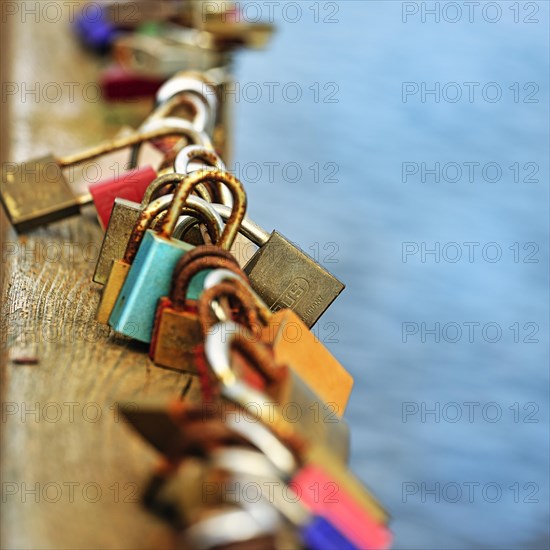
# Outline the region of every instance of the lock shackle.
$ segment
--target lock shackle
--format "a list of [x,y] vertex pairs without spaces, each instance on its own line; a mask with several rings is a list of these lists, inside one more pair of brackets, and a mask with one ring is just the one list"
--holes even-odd
[[[169,208],[173,201],[174,195],[164,195],[153,201],[144,209],[142,209],[131,233],[124,255],[123,262],[131,264],[136,255],[146,230],[149,228],[156,216]],[[181,176],[176,174],[167,174],[156,179],[162,180],[161,184],[165,185],[175,181],[181,180]]]
[[[261,342],[254,341],[254,336],[248,329],[234,322],[219,323],[214,326],[226,331],[221,339],[212,339],[212,330],[206,334],[205,351],[207,361],[219,382],[225,387],[232,386],[238,382],[247,385],[235,375],[231,365],[231,352],[235,350],[242,354],[262,375],[268,382],[279,383],[287,377],[287,368],[276,365],[272,350],[266,345]],[[211,306],[203,297],[213,289],[208,289],[199,300],[199,314]]]
[[227,259],[219,256],[209,255],[195,260],[187,264],[184,268],[180,270],[176,267],[172,281],[172,285],[170,293],[170,298],[175,309],[180,311],[184,309],[187,303],[186,297],[188,288],[192,278],[200,272],[206,269],[218,269],[223,268],[240,276],[246,277],[238,265],[235,260],[228,261]]
[[[262,452],[277,469],[281,472],[284,477],[290,478],[298,468],[298,462],[295,455],[297,455],[301,449],[302,445],[298,440],[284,442],[280,439],[262,422],[240,422],[231,415],[226,415],[225,422],[228,428],[236,432],[244,439]],[[228,447],[223,450],[229,450]]]
[[[183,547],[201,550],[226,547],[241,547],[249,541],[260,538],[273,538],[280,528],[280,521],[277,514],[271,513],[271,508],[259,508],[253,514],[245,509],[225,506],[220,506],[210,511],[208,515],[198,520],[187,528],[182,536],[183,540]],[[275,542],[270,539],[266,547],[274,548]],[[247,530],[242,530],[245,525]]]
[[[159,132],[163,132],[162,135],[157,135],[150,139],[162,137],[177,136],[187,137],[188,141],[193,144],[200,144],[209,147],[213,147],[210,137],[206,133],[198,131],[190,122],[184,119],[176,117],[166,117],[147,120],[140,126],[139,133]],[[130,144],[137,146],[132,149],[130,164],[130,168],[134,168],[137,166],[139,153],[142,142]]]
[[245,273],[237,274],[229,270],[222,269],[218,269],[209,273],[204,280],[204,289],[208,289],[223,282],[229,281],[247,284],[249,286],[246,287],[258,315],[260,322],[264,325],[268,324],[272,314],[268,307],[248,284],[248,279]]
[[164,238],[169,239],[176,225],[180,210],[188,197],[197,184],[212,180],[223,183],[230,190],[234,204],[231,213],[225,226],[220,241],[216,244],[220,247],[227,250],[231,247],[238,232],[241,223],[246,213],[247,199],[242,183],[232,175],[226,172],[205,170],[200,170],[186,176],[174,174],[174,177],[181,177],[181,183],[177,186],[172,204],[163,222],[159,235]]
[[[255,389],[245,382],[237,378],[231,368],[230,354],[231,350],[231,337],[239,332],[246,333],[246,329],[231,320],[213,326],[210,332],[205,336],[204,353],[208,364],[221,385],[221,393],[224,398],[239,405],[270,429],[287,446],[297,450],[297,456],[309,445],[296,430],[293,424],[288,422],[278,407],[269,407],[273,400],[263,392]],[[256,404],[253,409],[249,407],[250,402]],[[247,426],[256,425],[246,422]]]
[[218,108],[218,102],[216,89],[214,84],[210,82],[202,73],[191,71],[183,71],[178,73],[164,83],[158,90],[156,94],[156,107],[168,101],[174,96],[183,92],[193,93],[199,96],[208,107],[211,113],[211,117],[214,121]]
[[190,121],[192,125],[197,131],[210,133],[211,120],[212,116],[208,107],[197,95],[186,91],[183,91],[174,95],[154,108],[151,114],[147,117],[147,121],[165,118],[171,116],[177,108],[184,106],[191,108],[193,115]]
[[[239,232],[260,247],[266,244],[270,237],[270,234],[260,226],[253,221],[246,215],[242,220]],[[229,219],[231,212],[231,208],[225,205],[219,204],[212,204],[213,207],[225,222]]]
[[195,160],[201,160],[207,165],[200,168],[204,169],[213,168],[222,171],[226,171],[226,167],[224,163],[217,153],[212,149],[199,145],[188,145],[181,150],[176,157],[174,164],[174,171],[177,173],[189,173],[190,163]]
[[186,202],[186,206],[183,210],[184,214],[192,216],[193,218],[191,224],[186,220],[182,220],[182,216],[178,219],[178,225],[175,230],[174,235],[183,235],[191,226],[195,224],[197,219],[200,223],[202,221],[187,210],[188,208],[201,214],[203,224],[204,223],[213,242],[217,242],[220,238],[223,231],[223,221],[219,215],[209,202],[197,196],[191,195]]
[[245,447],[222,447],[211,452],[209,464],[214,467],[226,470],[234,474],[242,474],[263,477],[278,477],[279,473],[277,468],[273,464],[261,450],[250,449]]
[[[210,257],[220,258],[220,265],[215,269],[222,269],[228,265],[232,265],[241,268],[233,255],[228,251],[224,250],[213,244],[205,244],[197,246],[182,256],[177,263],[173,273],[173,277],[172,281],[174,285],[179,277],[180,273],[190,264],[200,259],[205,262]],[[187,291],[188,282],[182,281],[185,294]],[[239,274],[243,273],[241,270]]]
[[180,135],[187,138],[194,143],[200,143],[207,146],[211,145],[208,137],[201,133],[196,131],[188,122],[181,119],[175,119],[179,121],[178,125],[172,124],[172,119],[164,119],[159,121],[154,121],[145,128],[137,132],[108,141],[99,144],[83,151],[62,157],[57,159],[58,163],[62,168],[82,163],[102,156],[109,153],[135,145],[140,145],[144,142],[153,140],[159,138],[174,135]]
[[[199,145],[189,145],[180,150],[174,161],[174,172],[187,174],[200,169],[207,170],[215,170],[226,171],[226,167],[224,163],[217,153],[212,149]],[[216,200],[223,200],[222,187],[219,183],[213,185],[209,181],[211,190],[216,196]],[[198,160],[202,161],[202,164],[197,163]],[[209,202],[216,202],[211,198]]]
[[167,195],[157,198],[149,204],[145,210],[141,211],[138,219],[130,236],[122,261],[128,264],[132,263],[137,253],[146,229],[151,225],[157,216],[168,209],[171,203],[173,195]]
[[[234,279],[230,282],[226,281],[204,290],[199,299],[197,304],[199,320],[204,334],[207,334],[211,327],[220,321],[214,312],[212,305],[222,297],[230,298],[237,302],[240,308],[240,313],[245,315],[240,316],[239,322],[248,328],[253,330],[259,325],[257,312],[254,306],[254,302],[245,284],[237,279]],[[274,382],[273,378],[269,377],[267,382]]]
[[[223,231],[223,221],[219,215],[211,206],[211,204],[199,197],[191,195],[186,202],[182,212],[186,217],[190,217],[205,225],[208,231],[208,233],[213,242],[217,242],[220,238]],[[177,224],[185,223],[180,217]]]
[[[141,211],[134,227],[124,255],[125,259],[129,258],[133,261],[145,232],[149,227],[154,219],[159,213],[153,214],[154,208],[150,210],[149,206],[154,205],[159,199],[155,199],[148,207]],[[170,173],[159,177],[152,182],[150,186],[154,184],[156,189],[160,189],[166,185],[173,184],[178,184],[186,177],[179,174]],[[160,199],[167,197],[173,202],[174,195],[165,195]],[[164,219],[160,226],[163,227]]]
[[[149,184],[142,198],[141,205],[141,209],[145,208],[159,193],[163,188],[168,187],[172,189],[180,182],[178,180],[166,181],[162,179],[160,173],[159,176]],[[211,198],[209,193],[203,184],[198,184],[195,192],[197,192],[205,202],[211,203]],[[162,175],[173,175],[172,170]],[[220,215],[216,213],[217,219]]]

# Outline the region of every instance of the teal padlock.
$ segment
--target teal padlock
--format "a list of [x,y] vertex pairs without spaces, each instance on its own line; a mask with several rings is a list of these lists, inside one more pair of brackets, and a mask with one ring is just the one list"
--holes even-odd
[[[200,170],[188,175],[172,174],[172,178],[180,179],[171,204],[158,233],[138,223],[135,227],[132,242],[127,246],[139,248],[109,319],[109,325],[116,331],[145,343],[150,343],[152,335],[156,309],[160,298],[169,294],[173,272],[179,259],[194,246],[172,238],[180,213],[187,199],[196,186],[206,181],[224,184],[229,190],[233,199],[233,209],[217,245],[225,250],[229,250],[237,234],[246,212],[247,200],[244,188],[240,181],[231,174],[217,170]],[[191,285],[188,293],[189,299],[198,299],[203,287],[198,283]]]

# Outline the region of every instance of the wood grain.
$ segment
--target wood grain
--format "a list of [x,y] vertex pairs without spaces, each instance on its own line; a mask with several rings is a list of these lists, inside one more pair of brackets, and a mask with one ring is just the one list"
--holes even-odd
[[[146,396],[179,395],[189,382],[189,376],[153,366],[143,349],[93,321],[101,287],[91,282],[95,255],[103,237],[92,210],[82,215],[19,238],[9,229],[2,234],[2,304],[1,308],[2,398],[2,548],[173,548],[173,534],[167,526],[144,510],[139,503],[140,494],[157,457],[117,416],[114,405],[117,400],[130,401]],[[122,124],[136,125],[149,107],[139,104],[128,107],[105,107],[101,101],[88,101],[78,89],[95,80],[100,62],[79,47],[70,33],[66,12],[64,20],[57,22],[12,16],[12,73],[2,78],[26,87],[68,82],[78,83],[72,102],[67,92],[56,103],[21,93],[10,97],[9,160],[22,160],[52,150],[59,156],[113,135]],[[194,378],[188,395],[197,396],[198,384]],[[7,229],[4,212],[0,224]],[[19,364],[27,359],[37,364]]]

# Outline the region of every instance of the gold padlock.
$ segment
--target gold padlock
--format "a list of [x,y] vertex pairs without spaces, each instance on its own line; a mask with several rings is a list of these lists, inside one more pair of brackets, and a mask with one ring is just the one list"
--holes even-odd
[[271,315],[263,332],[263,340],[271,344],[276,362],[293,366],[305,382],[310,385],[326,404],[324,411],[317,411],[327,419],[334,416],[343,417],[354,383],[353,377],[340,363],[292,310],[288,309],[282,309]]
[[91,195],[75,196],[69,184],[63,175],[62,169],[94,159],[111,152],[160,137],[177,134],[185,136],[190,142],[210,145],[209,141],[186,121],[181,120],[177,127],[161,124],[142,132],[137,132],[98,145],[82,152],[60,158],[56,158],[51,155],[22,163],[3,173],[0,199],[12,224],[17,231],[26,231],[36,227],[66,218],[80,213],[80,207],[93,203]]

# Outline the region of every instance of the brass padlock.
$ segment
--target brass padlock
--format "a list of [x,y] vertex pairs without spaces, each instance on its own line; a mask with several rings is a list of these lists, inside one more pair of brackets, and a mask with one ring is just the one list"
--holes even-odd
[[[295,425],[296,432],[308,439],[328,446],[339,459],[346,463],[349,457],[349,429],[346,422],[338,417],[325,418],[320,413],[324,408],[324,402],[290,365],[279,365],[275,363],[270,348],[241,326],[231,322],[216,324],[208,333],[205,345],[205,356],[215,375],[223,383],[219,386],[220,392],[227,385],[239,381],[249,387],[257,389],[271,400],[271,406],[277,405],[287,421]],[[201,320],[209,315],[209,290],[202,295],[198,307]],[[254,406],[268,405],[270,403],[254,404]]]
[[271,345],[273,350],[275,361],[282,364],[287,364],[296,369],[302,379],[311,386],[327,405],[317,413],[322,416],[328,421],[334,416],[343,417],[354,383],[353,377],[339,362],[293,311],[289,309],[281,309],[270,317],[263,331],[263,340]]
[[[177,266],[174,273],[170,297],[161,298],[156,313],[150,349],[150,357],[157,365],[195,373],[197,372],[195,361],[195,347],[203,341],[203,330],[196,311],[194,300],[188,300],[187,293],[191,281],[196,275],[205,270],[222,268],[239,276],[245,277],[230,253],[213,246],[201,246],[187,253],[180,261],[183,267]],[[242,302],[247,300],[248,296],[243,290],[231,287],[219,289],[221,295],[230,295]]]
[[[174,187],[174,182],[168,182],[158,177],[149,185],[143,198],[141,204],[119,198],[115,199],[113,209],[105,233],[92,280],[100,284],[105,284],[113,261],[121,259],[131,234],[140,214],[156,195],[167,187]],[[206,206],[203,202],[191,197],[188,203],[194,208],[199,210],[213,221],[213,216],[217,225],[219,218],[217,214],[210,206]],[[201,187],[197,186],[199,191]]]
[[[312,327],[323,313],[345,288],[344,284],[337,279],[313,259],[275,230],[270,234],[246,217],[241,225],[241,233],[260,248],[250,257],[250,243],[239,242],[250,259],[243,268],[249,279],[252,287],[273,312],[286,308],[292,309],[308,327]],[[225,205],[214,205],[224,220],[231,213]],[[242,257],[243,251],[235,250],[236,257]]]
[[89,149],[72,155],[59,158],[48,155],[42,158],[21,163],[13,169],[2,174],[2,183],[0,198],[10,220],[17,231],[25,231],[81,213],[79,207],[93,203],[91,194],[76,197],[62,173],[62,169],[97,158],[113,151],[119,150],[130,146],[164,136],[177,134],[184,136],[193,143],[204,143],[203,136],[184,120],[176,127],[160,124],[141,132],[136,132],[111,141],[107,141]]

